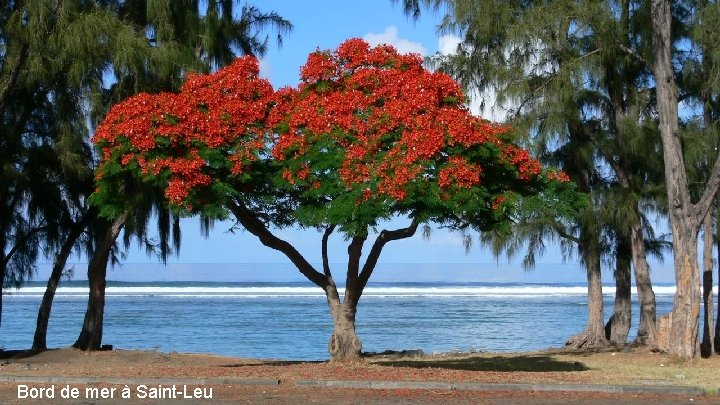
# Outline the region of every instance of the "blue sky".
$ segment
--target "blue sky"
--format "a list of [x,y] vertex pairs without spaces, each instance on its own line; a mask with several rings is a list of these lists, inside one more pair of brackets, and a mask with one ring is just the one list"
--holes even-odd
[[[363,2],[352,2],[321,0],[305,1],[266,0],[256,3],[262,11],[276,11],[294,24],[294,30],[283,38],[283,46],[279,49],[273,40],[275,32],[270,32],[271,46],[261,63],[262,74],[271,80],[275,88],[297,84],[299,69],[309,53],[317,49],[333,49],[347,38],[362,37],[372,44],[390,43],[403,52],[415,52],[428,55],[438,52],[451,52],[457,43],[457,37],[438,34],[436,27],[441,17],[439,13],[425,13],[417,22],[405,16],[401,4],[394,4],[389,0],[367,0]],[[559,266],[562,260],[559,250],[551,245],[533,273],[524,273],[517,263],[501,259],[497,264],[489,252],[476,246],[466,254],[460,235],[436,229],[429,240],[423,239],[419,234],[411,239],[389,243],[383,252],[380,262],[389,269],[386,274],[376,273],[378,279],[398,280],[410,268],[421,279],[479,281],[583,281],[585,277],[582,269],[572,258],[567,265]],[[183,234],[182,249],[179,257],[171,259],[166,270],[149,278],[172,279],[174,274],[189,278],[219,278],[218,274],[230,273],[229,279],[244,278],[243,274],[254,280],[252,273],[238,270],[233,277],[231,263],[288,263],[282,254],[263,246],[250,234],[242,231],[228,232],[233,223],[217,223],[208,240],[202,237],[197,219],[184,219],[182,228]],[[277,231],[278,235],[293,244],[310,262],[320,262],[320,234],[313,230],[289,230]],[[151,269],[143,263],[157,263],[157,259],[147,257],[143,251],[132,247],[122,268],[110,273],[110,279],[146,278],[141,275]],[[340,263],[346,260],[346,244],[338,234],[330,242],[330,261]],[[202,274],[202,266],[187,266],[199,263],[216,263],[221,272]],[[399,219],[388,224],[388,228],[403,227],[409,222]],[[665,269],[658,273],[659,279],[672,280]],[[408,267],[394,266],[398,263],[415,263],[419,265]],[[454,272],[440,263],[456,263]],[[613,276],[609,272],[605,277],[606,282],[611,282]],[[285,272],[286,277],[302,276]],[[84,270],[77,269],[76,274],[81,277]],[[372,242],[368,241],[365,252]],[[669,260],[663,267],[668,268]]]

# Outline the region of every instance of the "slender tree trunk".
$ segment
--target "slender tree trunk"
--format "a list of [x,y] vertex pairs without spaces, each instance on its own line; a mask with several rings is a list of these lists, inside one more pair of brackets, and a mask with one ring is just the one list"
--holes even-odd
[[89,294],[87,308],[82,329],[77,340],[72,346],[82,350],[100,350],[102,341],[105,300],[106,275],[108,262],[112,248],[127,218],[127,214],[124,214],[115,219],[107,230],[102,236],[88,265],[88,270]]
[[75,244],[82,233],[84,228],[84,222],[73,225],[72,231],[68,236],[56,257],[39,310],[37,320],[34,336],[32,350],[41,351],[47,349],[47,331],[54,297],[62,275],[65,266]]
[[631,223],[631,241],[635,279],[640,307],[640,313],[637,337],[632,344],[653,348],[657,348],[657,326],[656,301],[650,277],[649,266],[646,259],[645,245],[639,218]]
[[7,266],[7,258],[5,252],[6,252],[7,244],[4,235],[1,235],[0,238],[0,326],[2,322],[3,305],[3,301],[5,289],[5,285]]
[[6,267],[4,261],[4,257],[0,257],[0,327],[2,323],[2,318],[3,306],[5,287]]
[[616,291],[614,305],[614,311],[605,326],[605,337],[612,343],[619,345],[624,345],[627,341],[631,324],[631,262],[630,241],[625,237],[620,237],[617,244],[616,261],[616,269],[614,273],[616,284]]
[[588,290],[588,321],[586,329],[579,334],[572,337],[566,342],[566,346],[578,349],[590,349],[604,347],[609,343],[605,337],[604,328],[604,307],[602,289],[600,258],[600,253],[596,244],[591,241],[584,246],[583,257],[587,272]]
[[[714,350],[716,354],[720,355],[720,294],[717,295],[719,296],[718,303],[716,321],[715,325],[714,342]],[[716,239],[718,258],[719,261],[718,266],[718,278],[719,294],[720,292],[720,201],[717,202],[717,210],[718,222],[716,226]],[[717,198],[720,200],[720,196]]]
[[703,336],[700,348],[701,356],[705,358],[710,357],[713,351],[713,344],[715,328],[715,324],[713,306],[713,254],[712,249],[714,244],[713,231],[713,221],[711,211],[704,218],[703,227],[704,236],[703,241],[703,301],[704,317]]
[[[627,131],[627,123],[628,118],[636,122],[639,113],[635,107],[635,75],[629,59],[625,58],[621,72],[618,77],[616,64],[609,60],[606,66],[606,82],[608,94],[611,98],[614,109],[613,113],[610,117],[610,124],[615,134],[617,148],[615,152],[606,152],[601,143],[597,142],[598,148],[605,157],[607,162],[613,169],[616,175],[620,186],[636,199],[632,184],[632,170],[628,169],[637,157],[624,153],[623,144],[635,135]],[[628,233],[632,267],[634,268],[640,308],[640,316],[637,336],[632,345],[647,345],[652,347],[656,346],[656,307],[655,298],[650,279],[649,268],[646,258],[646,251],[642,233],[641,216],[638,201],[633,201],[632,206],[632,215],[627,218],[627,227],[621,231]],[[622,32],[622,44],[627,48],[631,48],[630,2],[624,0],[621,4],[620,25]]]

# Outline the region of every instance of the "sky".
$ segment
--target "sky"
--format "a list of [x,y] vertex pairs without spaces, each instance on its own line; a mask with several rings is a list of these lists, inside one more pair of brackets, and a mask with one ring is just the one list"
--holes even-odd
[[[439,52],[450,53],[456,48],[459,38],[453,35],[440,35],[436,29],[441,17],[439,12],[426,11],[417,21],[405,16],[401,5],[388,0],[367,0],[360,2],[321,0],[303,1],[266,0],[255,3],[263,11],[275,11],[295,25],[293,31],[284,36],[281,48],[274,41],[275,32],[270,32],[270,47],[261,62],[261,74],[269,79],[276,88],[297,85],[300,66],[304,64],[308,54],[317,49],[333,49],[348,38],[361,37],[373,45],[385,43],[395,46],[399,51],[419,53],[426,56]],[[529,272],[522,271],[518,260],[494,259],[490,253],[476,245],[466,254],[461,235],[434,228],[430,239],[424,239],[419,232],[413,238],[389,243],[382,253],[378,271],[374,275],[378,280],[401,281],[408,272],[412,273],[410,281],[436,280],[459,281],[524,281],[581,282],[585,280],[584,270],[572,258],[565,264],[558,248],[551,241],[544,257],[539,258],[536,270]],[[245,279],[270,281],[278,273],[270,272],[258,276],[255,264],[280,264],[283,281],[303,278],[287,265],[288,261],[282,254],[260,244],[255,237],[244,231],[229,232],[233,222],[217,223],[207,240],[201,236],[199,222],[190,218],[182,221],[182,248],[179,256],[171,258],[166,267],[159,266],[156,258],[148,257],[143,250],[132,247],[120,268],[109,273],[109,279],[131,280],[136,279],[199,279],[220,280],[229,279],[241,281]],[[312,263],[320,262],[320,233],[313,230],[278,230],[277,235],[291,243]],[[337,234],[330,239],[330,261],[336,263],[346,262],[346,242]],[[667,261],[655,275],[661,280],[672,281]],[[386,224],[389,229],[408,226],[410,221],[398,219]],[[77,268],[76,275],[81,279],[84,272]],[[611,282],[612,274],[608,272],[604,280]],[[236,262],[250,265],[233,266]],[[372,242],[366,242],[366,252]]]

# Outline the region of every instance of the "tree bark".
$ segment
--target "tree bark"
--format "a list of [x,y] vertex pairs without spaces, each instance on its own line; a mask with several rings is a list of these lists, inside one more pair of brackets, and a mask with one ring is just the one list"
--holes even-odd
[[[700,303],[701,298],[700,289],[699,271],[697,259],[697,237],[689,228],[678,232],[673,225],[673,241],[674,259],[676,270],[676,291],[672,311],[672,321],[668,349],[669,353],[683,358],[690,359],[695,357],[697,351]],[[687,238],[681,237],[690,234]]]
[[679,135],[678,102],[672,59],[671,19],[671,2],[667,0],[651,0],[651,23],[653,31],[653,71],[656,84],[656,93],[660,133],[662,138],[669,218],[673,237],[673,244],[676,291],[672,312],[672,319],[668,350],[671,354],[687,359],[694,358],[697,352],[700,294],[697,253],[697,238],[701,222],[710,209],[720,182],[720,159],[716,159],[700,199],[695,205],[691,202],[681,143]]
[[703,243],[703,289],[702,293],[703,297],[703,307],[704,311],[703,316],[704,323],[703,330],[703,336],[700,348],[701,357],[706,358],[710,357],[713,352],[713,346],[715,327],[713,304],[713,253],[712,251],[714,243],[713,232],[713,221],[711,212],[708,212],[703,223],[703,230],[704,234]]
[[102,341],[105,301],[106,273],[111,250],[129,214],[125,213],[116,218],[102,236],[98,243],[88,266],[89,297],[82,329],[73,347],[78,349],[91,351],[100,349]]
[[614,274],[616,285],[616,291],[614,305],[614,311],[605,326],[605,337],[612,343],[618,345],[624,345],[627,341],[631,324],[631,261],[630,242],[627,237],[619,236],[616,249],[616,268]]
[[32,350],[39,351],[47,350],[47,331],[54,297],[64,269],[68,259],[76,242],[84,230],[85,222],[83,221],[74,225],[56,257],[51,274],[48,280],[47,286],[41,304],[39,308],[33,342]]
[[5,230],[0,228],[0,292],[0,326],[2,321],[3,301],[5,289],[6,267],[6,254],[5,256],[6,248],[6,240],[3,233]]
[[582,247],[583,260],[586,267],[588,287],[588,321],[586,329],[581,333],[570,338],[566,343],[567,346],[577,349],[591,349],[605,347],[610,343],[605,337],[604,328],[604,307],[602,289],[600,258],[599,247],[595,239],[598,235],[585,227],[583,230],[584,235],[581,239],[587,242]]
[[657,326],[656,301],[650,277],[649,266],[646,259],[645,245],[639,218],[636,218],[631,225],[631,241],[635,279],[640,307],[640,313],[637,336],[633,342],[634,346],[646,346],[654,349],[657,348]]
[[346,288],[346,299],[341,303],[336,287],[333,283],[326,288],[326,294],[334,327],[329,343],[328,348],[332,361],[347,362],[357,361],[361,359],[362,344],[357,336],[355,328],[356,304],[351,300],[347,300],[347,286]]
[[[716,354],[720,355],[720,293],[719,298],[717,312],[715,327],[714,340],[714,350]],[[715,241],[717,245],[718,259],[720,261],[720,200],[717,204],[717,209],[718,223],[716,226],[716,239]],[[718,266],[718,285],[720,291],[720,262]]]

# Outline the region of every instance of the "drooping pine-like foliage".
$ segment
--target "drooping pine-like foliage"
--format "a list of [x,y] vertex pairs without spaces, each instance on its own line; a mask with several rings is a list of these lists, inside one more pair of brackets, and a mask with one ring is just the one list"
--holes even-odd
[[403,213],[422,221],[435,221],[452,226],[486,227],[505,221],[518,195],[539,193],[551,182],[567,179],[562,173],[542,171],[538,162],[506,139],[508,129],[472,116],[464,105],[464,97],[457,83],[444,74],[426,71],[418,55],[400,55],[390,46],[371,47],[360,39],[350,39],[333,52],[313,52],[301,72],[302,83],[295,89],[282,89],[274,94],[268,81],[258,78],[258,62],[246,56],[212,75],[192,75],[178,94],[137,95],[113,107],[93,139],[103,151],[94,201],[105,206],[110,217],[117,211],[117,191],[136,179],[161,186],[170,204],[187,212],[202,212],[217,215],[229,198],[264,198],[259,193],[272,182],[274,191],[289,200],[295,222],[302,226],[339,226],[349,234],[364,233],[379,220]]

